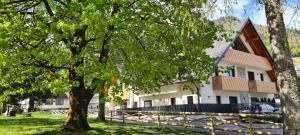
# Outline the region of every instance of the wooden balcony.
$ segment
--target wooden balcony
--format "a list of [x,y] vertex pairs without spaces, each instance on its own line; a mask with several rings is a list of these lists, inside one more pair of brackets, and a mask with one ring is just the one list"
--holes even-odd
[[225,57],[221,60],[223,61],[232,64],[236,65],[240,65],[248,67],[252,67],[262,69],[267,71],[272,70],[272,68],[267,58],[252,54],[232,49],[229,49],[224,56]]
[[252,80],[254,81],[249,81],[249,88],[250,92],[254,92],[267,93],[276,93],[276,86],[274,82],[267,82]]
[[214,90],[231,91],[249,91],[248,80],[241,78],[233,77],[219,76],[215,76],[217,77],[213,77],[213,88]]

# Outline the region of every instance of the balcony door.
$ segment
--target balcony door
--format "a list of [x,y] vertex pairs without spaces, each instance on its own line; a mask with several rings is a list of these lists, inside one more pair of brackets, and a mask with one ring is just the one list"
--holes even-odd
[[254,80],[255,80],[255,76],[254,72],[248,71],[248,79],[249,81]]

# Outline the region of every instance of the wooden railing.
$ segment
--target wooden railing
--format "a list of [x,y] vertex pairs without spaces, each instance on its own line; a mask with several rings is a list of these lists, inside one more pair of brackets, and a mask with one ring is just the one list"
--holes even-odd
[[244,91],[248,92],[249,91],[248,80],[242,78],[234,77],[220,76],[217,76],[213,77],[213,89],[215,90],[232,91]]
[[253,81],[249,81],[249,89],[251,92],[255,92],[270,93],[274,93],[278,92],[276,90],[276,86],[274,82],[266,82],[262,81],[252,80]]
[[[279,120],[283,117],[280,115],[272,115],[250,114],[242,114],[220,113],[193,112],[162,112],[140,111],[136,111],[120,110],[118,111],[111,111],[107,112],[107,119],[112,120],[110,121],[117,120],[124,122],[122,123],[129,122],[133,122],[137,124],[145,123],[149,123],[156,124],[160,127],[163,123],[165,125],[180,126],[184,128],[184,129],[193,128],[209,129],[211,134],[214,135],[216,134],[216,131],[222,131],[242,133],[254,135],[278,135],[282,134],[283,123],[278,123],[273,120]],[[259,121],[259,126],[255,125]],[[273,130],[275,131],[271,133],[270,129]]]
[[269,62],[267,58],[260,56],[248,53],[247,53],[240,51],[232,49],[229,49],[226,53],[223,59],[221,60],[232,64],[237,64],[250,67],[258,68],[263,69],[267,71],[272,70],[271,64]]

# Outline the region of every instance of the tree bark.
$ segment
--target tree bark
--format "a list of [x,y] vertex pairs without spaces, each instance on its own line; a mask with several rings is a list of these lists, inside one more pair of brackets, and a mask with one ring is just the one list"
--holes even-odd
[[300,93],[299,80],[297,77],[293,62],[291,56],[287,38],[287,34],[283,18],[283,14],[282,1],[280,0],[265,0],[264,5],[265,5],[265,9],[267,20],[268,29],[270,36],[270,41],[273,51],[272,53],[275,64],[275,68],[277,80],[277,86],[280,92],[281,103],[283,107],[284,129],[284,134],[295,135],[300,133],[300,128],[299,130],[300,124]]
[[2,113],[1,111],[2,114],[6,112],[7,108],[6,110],[6,102],[3,102],[2,107]]
[[88,130],[90,129],[90,127],[87,120],[88,112],[88,106],[89,102],[91,99],[92,95],[87,95],[84,93],[79,91],[83,91],[84,90],[74,88],[74,89],[69,92],[70,96],[69,97],[69,110],[67,119],[63,127],[63,130],[78,132]]
[[34,110],[34,98],[32,97],[29,98],[29,103],[28,112],[33,112]]
[[79,132],[87,130],[91,129],[90,128],[90,127],[87,120],[88,112],[88,105],[90,101],[93,96],[93,91],[89,89],[85,89],[84,84],[84,79],[82,76],[78,76],[75,72],[75,69],[71,67],[69,75],[70,81],[72,82],[76,81],[79,82],[79,86],[73,86],[70,91],[69,94],[69,107],[67,120],[63,126],[63,130],[75,132]]
[[100,120],[105,121],[105,101],[103,100],[104,98],[104,92],[101,90],[99,93],[99,110],[97,119]]

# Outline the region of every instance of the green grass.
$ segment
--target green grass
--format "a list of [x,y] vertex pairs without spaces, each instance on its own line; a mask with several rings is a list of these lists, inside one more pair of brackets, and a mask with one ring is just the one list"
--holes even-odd
[[[24,118],[22,115],[17,115],[16,117],[12,117],[0,116],[0,135],[29,135],[33,134],[38,135],[38,134],[47,135],[74,135],[74,134],[67,132],[62,132],[58,130],[65,120],[66,116],[62,115],[53,115],[49,113],[45,112],[34,112],[31,117]],[[104,122],[98,121],[93,118],[89,118],[89,122],[92,129],[83,133],[77,133],[76,135],[104,135],[108,134],[123,135],[129,135],[133,134],[137,135],[154,134],[175,134],[179,135],[192,134],[196,134],[203,135],[202,133],[192,132],[167,128],[162,128],[155,126],[142,126],[130,124],[124,124],[117,122]]]

